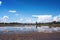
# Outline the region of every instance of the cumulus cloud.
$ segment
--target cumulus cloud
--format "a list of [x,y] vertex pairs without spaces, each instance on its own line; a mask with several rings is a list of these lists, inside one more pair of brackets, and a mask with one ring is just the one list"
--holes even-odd
[[7,21],[9,17],[8,16],[4,16],[1,18],[1,22],[7,22]]
[[56,22],[58,21],[58,16],[54,16],[56,17],[53,17],[53,21],[57,21]]
[[32,15],[32,17],[37,17],[37,22],[44,22],[44,23],[48,22],[52,22],[52,15]]
[[[21,18],[17,20],[13,21],[11,19],[12,22],[16,22],[27,23],[35,23],[36,21],[42,23],[52,22],[53,21],[60,22],[60,15],[55,16],[51,15],[32,15],[31,19],[30,17],[26,18],[25,16],[25,18]],[[8,19],[10,18],[8,16],[4,16],[0,18],[0,22],[5,22],[9,21]],[[20,14],[15,14],[18,15]]]
[[24,21],[28,23],[33,23],[32,19],[30,18],[29,18]]
[[36,19],[32,18],[27,18],[26,21],[28,23],[36,23]]
[[[21,18],[15,22],[27,23],[36,23],[36,21],[39,23],[45,23],[49,22],[58,21],[56,22],[60,21],[60,16],[59,15],[55,16],[51,15],[32,15],[31,19],[30,17],[26,18],[27,17]],[[18,15],[17,13],[16,15]]]
[[32,18],[22,18],[21,17],[20,22],[25,23],[35,23],[36,21],[42,23],[44,23],[56,21],[60,21],[60,16],[56,15],[58,16],[48,15],[32,15]]
[[16,10],[10,10],[7,12],[16,13]]
[[43,23],[55,21],[57,22],[60,22],[60,15],[52,16],[54,15],[33,15],[31,16],[37,18],[37,20],[36,18],[37,22],[45,22]]
[[0,3],[0,7],[2,3],[2,2],[1,0]]
[[60,15],[55,16],[53,17],[53,21],[57,21],[56,22],[60,21]]
[[22,23],[35,23],[36,21],[35,22],[33,18],[21,18],[20,21]]

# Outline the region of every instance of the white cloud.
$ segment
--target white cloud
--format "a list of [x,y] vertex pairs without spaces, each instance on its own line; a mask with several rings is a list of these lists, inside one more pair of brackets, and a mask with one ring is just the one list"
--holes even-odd
[[7,12],[16,13],[16,10],[10,10]]
[[8,16],[4,16],[1,18],[1,22],[7,22],[7,21],[9,17]]
[[[60,21],[60,16],[59,15],[55,16],[51,15],[32,15],[31,19],[29,16],[29,18],[23,17],[25,18],[21,18],[15,22],[27,23],[35,23],[36,21],[41,23],[45,23],[55,21]],[[18,15],[17,13],[16,15]]]
[[[52,15],[32,15],[32,18],[28,17],[30,18],[21,18],[19,22],[26,23],[35,23],[36,21],[39,22],[44,22],[44,23],[48,22],[52,22],[53,21],[52,17],[53,19]],[[34,19],[34,17],[35,17],[35,18]]]
[[22,23],[35,23],[36,21],[35,22],[33,18],[21,18],[20,21]]
[[37,19],[37,22],[44,22],[44,23],[48,22],[52,22],[52,15],[32,15],[32,17],[37,17],[36,21]]
[[[26,23],[35,23],[36,21],[42,23],[43,21],[43,23],[55,21],[59,21],[60,23],[60,15],[55,16],[49,15],[32,15],[32,17],[27,17],[29,18],[23,17],[25,18],[20,18],[14,21],[10,20],[13,22],[17,22]],[[8,22],[9,17],[8,16],[4,16],[0,18],[0,22]],[[15,14],[18,15],[20,14]]]
[[55,16],[49,15],[33,15],[31,16],[37,18],[37,20],[36,18],[37,22],[45,22],[43,23],[48,22],[52,22],[53,21],[60,22],[60,15]]
[[58,16],[54,16],[56,17],[53,17],[53,21],[58,21]]
[[53,21],[59,22],[58,21],[60,22],[60,15],[55,16],[53,17]]
[[21,17],[20,21],[24,20],[22,19]]
[[23,23],[23,20],[25,19],[21,18],[17,21],[20,23]]
[[15,14],[17,16],[20,14]]
[[33,19],[35,18],[26,18],[26,22],[29,23],[35,23],[37,21]]
[[24,21],[28,23],[32,23],[33,22],[31,18],[28,18]]
[[2,2],[1,0],[0,3],[0,7],[2,3]]

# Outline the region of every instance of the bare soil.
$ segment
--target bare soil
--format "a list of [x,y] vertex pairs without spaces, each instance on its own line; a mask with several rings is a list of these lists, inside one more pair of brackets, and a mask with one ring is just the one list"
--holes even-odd
[[20,34],[16,33],[10,34],[0,34],[0,40],[60,40],[60,33],[59,32],[55,33],[40,33],[36,32],[36,34],[34,31],[33,33],[25,34]]

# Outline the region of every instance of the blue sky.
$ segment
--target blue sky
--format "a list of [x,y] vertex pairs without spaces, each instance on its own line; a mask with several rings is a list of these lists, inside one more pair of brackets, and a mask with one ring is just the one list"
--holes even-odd
[[[34,19],[34,23],[36,21],[40,21],[41,19],[41,14],[43,17],[42,16],[43,20],[46,20],[44,18],[48,17],[46,16],[48,15],[52,17],[52,19],[55,18],[60,15],[60,0],[1,0],[0,3],[0,20],[1,18],[0,22],[4,17],[4,20],[8,20],[6,21],[9,22],[32,22]],[[36,15],[37,17],[35,17]],[[33,16],[32,17],[32,15],[33,15]],[[38,16],[39,16],[40,17],[38,17]],[[7,19],[5,19],[5,18],[6,18]]]

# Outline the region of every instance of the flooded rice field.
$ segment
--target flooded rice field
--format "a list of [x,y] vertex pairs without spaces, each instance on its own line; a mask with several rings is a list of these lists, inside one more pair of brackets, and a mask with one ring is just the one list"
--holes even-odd
[[16,32],[16,33],[20,32],[20,33],[24,32],[23,33],[36,32],[40,32],[49,33],[56,32],[60,32],[60,27],[53,27],[49,28],[49,26],[43,26],[35,28],[37,27],[35,26],[23,26],[25,27],[21,26],[22,27],[17,26],[13,27],[14,26],[10,27],[12,26],[9,26],[5,27],[0,27],[0,34],[1,32],[4,33],[9,33],[7,32],[11,33],[9,32],[13,33]]
[[21,26],[22,27],[16,26],[14,27],[8,26],[4,27],[0,27],[0,40],[60,40],[60,27],[53,27],[49,28],[49,26],[43,26],[35,28],[37,27],[35,26],[23,26],[25,27]]

